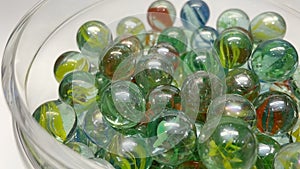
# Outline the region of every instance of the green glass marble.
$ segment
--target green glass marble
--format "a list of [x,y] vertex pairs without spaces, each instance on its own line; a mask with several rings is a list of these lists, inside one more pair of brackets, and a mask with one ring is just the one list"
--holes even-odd
[[152,157],[149,156],[149,150],[146,142],[142,139],[138,137],[129,137],[121,135],[117,135],[112,138],[112,140],[109,145],[108,144],[106,155],[105,153],[104,159],[111,163],[115,168],[120,169],[149,169],[152,163]]
[[214,74],[203,71],[198,71],[188,76],[184,82],[181,90],[182,102],[182,109],[189,117],[191,119],[194,121],[206,121],[206,116],[208,107],[212,100],[213,99],[225,93],[225,87],[219,78],[215,75]]
[[89,159],[90,158],[94,158],[94,152],[85,144],[78,142],[68,142],[66,145],[71,149],[79,154],[84,157]]
[[165,57],[157,53],[152,53],[141,57],[136,65],[136,68],[134,78],[135,83],[141,88],[145,96],[147,95],[149,91],[160,85],[170,85],[173,79],[172,75],[174,71],[172,62]]
[[61,82],[61,81],[65,75],[71,72],[76,71],[83,71],[88,72],[90,66],[87,57],[79,52],[75,51],[67,51],[60,55],[55,62],[54,67],[54,74],[57,81],[57,82]]
[[179,53],[181,53],[185,52],[187,48],[188,40],[185,33],[184,32],[181,28],[177,27],[171,27],[164,29],[159,36],[158,41],[158,43],[168,43],[172,45]]
[[118,69],[118,67],[126,58],[131,57],[132,51],[126,45],[122,44],[117,44],[115,45],[114,45],[110,48],[107,50],[102,58],[100,58],[99,65],[99,71],[104,75],[110,79],[112,79],[116,70]]
[[300,168],[300,162],[299,164],[300,158],[300,143],[298,142],[294,143],[292,143],[281,148],[279,152],[276,154],[275,159],[274,165],[275,169],[296,169]]
[[77,44],[82,53],[89,56],[93,58],[93,60],[97,59],[98,57],[108,45],[108,44],[112,42],[112,34],[108,26],[102,22],[100,21],[94,20],[90,20],[92,21],[88,21],[81,25],[77,33],[76,40],[77,40]]
[[269,40],[262,43],[258,45],[256,49],[254,50],[249,62],[251,70],[252,70],[259,76],[260,80],[268,82],[283,81],[287,79],[292,76],[296,69],[298,65],[298,55],[296,50],[292,44],[285,40],[279,39]]
[[101,108],[100,110],[105,119],[112,127],[120,129],[127,129],[136,126],[141,120],[144,117],[146,109],[146,102],[142,93],[139,87],[135,84],[129,81],[117,81],[109,85],[106,89],[101,96],[101,100],[102,101],[98,102]]
[[59,100],[51,100],[40,105],[34,112],[32,116],[34,117],[34,118],[40,125],[42,127],[51,135],[57,140],[61,142],[66,142],[72,138],[75,132],[75,129],[77,125],[77,117],[72,107]]
[[240,67],[245,64],[248,60],[252,52],[253,44],[252,45],[252,40],[245,31],[237,27],[233,27],[235,28],[229,28],[223,31],[216,40],[214,45],[219,55],[220,59],[220,61],[223,67],[229,69]]
[[257,99],[253,103],[256,109],[257,128],[259,131],[268,135],[282,135],[292,130],[298,119],[299,114],[298,113],[298,108],[296,103],[291,97],[286,94],[278,92],[266,92],[259,95]]
[[195,127],[191,120],[181,111],[175,110],[165,110],[162,114],[157,120],[160,123],[153,129],[156,129],[156,139],[152,142],[150,146],[152,149],[151,151],[153,155],[153,159],[159,163],[167,165],[176,166],[180,164],[193,156],[194,151],[196,147],[196,136]]
[[256,136],[258,143],[258,155],[263,164],[265,169],[273,169],[274,158],[276,154],[280,150],[281,146],[278,142],[271,137],[266,135],[260,134],[256,134]]
[[244,68],[235,68],[228,72],[226,76],[226,79],[227,93],[236,94],[242,95],[243,96],[247,99],[251,101],[254,101],[255,99],[259,95],[261,87],[260,84],[259,78],[254,72]]
[[256,112],[255,108],[251,102],[247,99],[240,95],[234,94],[226,94],[217,97],[212,101],[208,109],[209,109],[209,113],[213,112],[218,114],[220,113],[224,116],[228,116],[242,119],[243,120],[249,124],[249,127],[253,127],[254,129],[256,118]]
[[201,48],[193,50],[183,53],[181,56],[181,58],[185,64],[187,64],[192,72],[194,72],[202,70],[206,70],[206,68],[205,63],[204,63],[207,58],[208,51],[205,49],[202,50]]
[[[111,83],[111,79],[110,79],[106,76],[100,72],[97,72],[95,75],[95,85],[98,89],[98,96],[101,96],[102,94],[102,93],[107,86]],[[97,99],[101,100],[102,99],[98,97]]]
[[214,168],[237,169],[249,169],[255,164],[257,155],[257,141],[253,131],[247,127],[248,125],[242,120],[237,118],[225,116],[221,120],[217,127],[214,130],[212,135],[203,143],[199,143],[198,148],[198,152],[201,159],[204,164],[207,168]]
[[231,8],[222,12],[218,17],[216,23],[216,28],[218,32],[222,32],[224,30],[228,28],[235,27],[241,27],[247,30],[249,30],[248,29],[250,22],[249,16],[242,10],[240,9],[235,8]]
[[77,115],[78,116],[79,116],[88,109],[91,105],[96,104],[96,99],[98,91],[98,89],[95,84],[95,76],[87,72],[81,71],[76,71],[71,73],[67,74],[61,82],[58,90],[60,99],[73,107]]
[[268,11],[260,14],[253,18],[250,23],[249,30],[253,38],[255,43],[259,43],[268,40],[272,39],[283,38],[286,32],[287,28],[286,23],[284,19],[279,13],[273,12]]
[[133,16],[129,16],[120,20],[117,26],[116,30],[117,36],[126,35],[134,35],[138,37],[141,41],[143,41],[145,37],[145,34],[144,34],[146,31],[144,24],[139,18]]
[[165,109],[172,109],[181,110],[181,102],[180,89],[174,86],[170,85],[162,85],[157,87],[150,91],[148,95],[146,96],[147,104],[147,110],[145,120],[147,122],[151,121],[155,119],[160,116],[160,115],[164,110]]

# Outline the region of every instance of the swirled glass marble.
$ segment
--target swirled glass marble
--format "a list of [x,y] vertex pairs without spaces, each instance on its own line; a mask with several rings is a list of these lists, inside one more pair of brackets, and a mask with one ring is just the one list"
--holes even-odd
[[40,105],[34,112],[32,116],[40,125],[42,127],[57,140],[61,142],[65,142],[67,141],[74,135],[76,126],[77,126],[77,118],[76,114],[71,106],[62,102],[59,100],[51,100]]
[[232,93],[241,95],[251,101],[254,101],[257,96],[259,95],[260,91],[260,85],[259,78],[254,72],[244,68],[235,68],[228,72],[226,76],[226,79],[227,93]]
[[142,41],[144,41],[145,35],[146,30],[143,22],[137,17],[132,16],[128,16],[119,21],[119,22],[116,29],[117,36],[128,35],[132,35],[136,36]]
[[292,76],[296,69],[298,65],[298,55],[296,50],[292,44],[285,40],[279,39],[270,40],[263,42],[257,46],[252,55],[250,59],[250,68],[259,76],[260,80],[268,82],[283,81],[287,79]]
[[232,27],[240,27],[246,29],[247,31],[250,23],[250,21],[249,17],[243,10],[235,8],[231,8],[224,11],[218,16],[217,21],[216,28],[218,32],[221,32],[226,29]]
[[253,44],[252,45],[252,40],[245,31],[237,27],[233,27],[235,28],[229,28],[223,31],[219,36],[215,42],[215,47],[218,53],[219,53],[220,61],[223,67],[229,69],[235,68],[241,66],[247,62],[252,52]]
[[183,30],[184,29],[178,28],[180,27],[176,27],[172,26],[174,27],[170,27],[163,30],[159,36],[157,44],[158,43],[168,43],[174,47],[179,53],[181,53],[185,52],[187,48],[187,44],[188,42],[187,37]]
[[219,168],[232,169],[236,168],[245,169],[250,169],[254,165],[256,161],[257,151],[257,143],[256,138],[253,132],[247,126],[243,120],[226,116],[228,117],[223,117],[211,136],[203,143],[199,143],[198,150],[199,155],[202,161],[207,168]]
[[296,169],[300,168],[300,143],[298,142],[294,143],[292,143],[285,146],[281,148],[279,152],[276,155],[274,165],[275,169]]
[[249,30],[253,38],[255,43],[257,43],[268,40],[272,39],[283,38],[286,32],[286,23],[284,19],[279,13],[273,12],[265,12],[258,15],[254,18],[251,20]]
[[104,48],[111,42],[112,42],[112,34],[108,26],[102,22],[100,21],[95,20],[91,20],[81,25],[77,33],[77,44],[82,53],[97,59],[98,55],[102,53]]
[[152,157],[149,156],[149,150],[146,142],[142,139],[138,137],[134,137],[119,135],[115,135],[110,143],[107,148],[107,151],[104,156],[104,159],[111,163],[115,168],[122,169],[149,169],[152,163]]
[[92,104],[96,104],[96,98],[98,91],[98,89],[95,84],[95,76],[94,76],[90,73],[81,71],[78,71],[67,74],[61,82],[59,86],[59,96],[61,100],[70,105],[74,108],[75,111],[78,116],[87,110]]
[[174,6],[170,1],[164,0],[155,0],[149,7],[147,13],[147,19],[149,24],[153,30],[157,31],[161,31],[169,27],[173,26],[176,16],[176,10]]
[[266,92],[258,96],[254,103],[253,103],[256,109],[256,114],[257,114],[256,118],[257,122],[257,129],[261,132],[270,135],[277,135],[284,134],[292,130],[298,119],[298,110],[297,105],[293,99],[289,96],[286,94],[278,92]]
[[79,52],[75,51],[67,51],[69,52],[65,52],[59,56],[55,62],[54,67],[54,74],[57,81],[57,82],[61,82],[61,81],[66,74],[75,71],[83,71],[88,72],[89,70],[90,65],[88,60],[87,57]]
[[201,27],[195,30],[191,36],[190,40],[191,48],[194,49],[208,47],[214,46],[213,45],[215,41],[219,35],[219,34],[214,28],[207,26],[203,26],[205,27]]
[[203,26],[207,23],[210,16],[210,11],[209,7],[204,1],[200,0],[188,0],[183,6],[180,12],[180,15],[183,26],[189,29],[193,30]]
[[99,101],[100,109],[106,121],[113,127],[120,129],[125,129],[130,128],[138,124],[144,116],[146,108],[146,103],[142,92],[139,87],[135,84],[129,81],[116,81],[106,88],[101,97],[101,101]]
[[104,75],[110,79],[112,79],[116,70],[118,69],[118,67],[126,58],[131,57],[132,51],[126,45],[122,44],[117,44],[115,45],[114,45],[106,51],[104,55],[99,62],[99,71]]
[[156,161],[162,164],[165,164],[173,166],[177,166],[191,157],[192,157],[194,151],[196,147],[196,135],[195,128],[193,124],[190,120],[183,112],[176,110],[165,110],[162,114],[157,120],[158,122],[156,128],[156,138],[153,143],[151,143],[153,158]]

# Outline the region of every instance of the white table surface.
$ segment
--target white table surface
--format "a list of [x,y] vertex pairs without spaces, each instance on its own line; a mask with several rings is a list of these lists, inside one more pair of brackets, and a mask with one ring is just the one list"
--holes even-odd
[[[25,165],[20,156],[16,144],[13,133],[12,124],[12,118],[5,101],[2,90],[2,83],[0,83],[1,90],[0,91],[0,111],[1,115],[0,122],[0,131],[1,135],[0,142],[0,169],[25,169]],[[16,26],[18,22],[22,17],[34,4],[38,2],[38,0],[10,0],[6,1],[4,0],[0,0],[0,53],[2,57],[5,46],[10,34],[15,26]],[[282,2],[286,5],[296,10],[299,10],[300,4],[300,0],[273,0],[278,2]],[[227,2],[222,0],[220,2]]]

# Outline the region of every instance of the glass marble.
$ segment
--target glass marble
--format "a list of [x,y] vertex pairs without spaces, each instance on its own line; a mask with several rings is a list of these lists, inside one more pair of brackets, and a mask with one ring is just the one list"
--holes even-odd
[[204,1],[200,0],[188,0],[183,6],[180,12],[180,15],[183,26],[189,29],[193,30],[206,25],[210,16],[210,11],[209,7]]
[[275,157],[275,160],[274,165],[275,169],[296,169],[300,168],[300,143],[298,142],[294,143],[292,143],[281,148],[280,150]]
[[77,44],[81,52],[86,55],[91,57],[92,63],[96,62],[94,61],[95,59],[97,64],[98,55],[99,56],[101,54],[108,44],[112,42],[112,40],[113,40],[111,31],[108,26],[104,23],[100,21],[95,20],[91,20],[81,25],[77,33],[76,40],[77,40]]
[[168,43],[174,47],[179,53],[181,53],[185,52],[187,48],[188,40],[186,35],[182,29],[178,27],[172,26],[174,27],[171,27],[164,29],[161,33],[158,38],[158,43]]
[[297,102],[299,102],[300,95],[298,86],[297,85],[293,77],[288,79],[280,82],[275,82],[270,84],[269,90],[272,91],[276,91],[281,92],[287,94]]
[[213,27],[205,26],[203,27],[201,27],[195,30],[191,36],[190,40],[191,48],[194,49],[206,47],[212,47],[215,41],[219,35],[219,34]]
[[157,43],[160,32],[152,31],[147,31],[145,34],[145,38],[143,44],[145,52],[148,53],[147,50],[149,50],[151,47],[156,45]]
[[188,159],[193,156],[193,153],[196,147],[196,136],[195,127],[192,122],[182,111],[174,110],[165,110],[162,114],[157,120],[159,124],[154,128],[156,131],[156,139],[151,143],[150,147],[152,147],[151,151],[153,155],[153,159],[159,163],[173,166],[177,166]]
[[90,66],[87,57],[79,52],[75,51],[67,51],[60,55],[56,60],[54,66],[54,74],[57,81],[57,82],[61,82],[61,81],[65,75],[71,72],[76,71],[83,71],[88,72]]
[[159,31],[159,32],[169,27],[173,26],[176,16],[176,11],[175,7],[170,1],[164,0],[155,0],[149,7],[147,13],[147,20],[149,24],[154,31]]
[[100,59],[99,64],[99,71],[104,75],[110,79],[112,79],[115,73],[116,69],[118,69],[118,67],[126,58],[131,57],[132,53],[132,51],[126,45],[122,44],[115,44],[107,50],[102,58]]
[[40,125],[43,128],[51,135],[57,140],[61,142],[66,142],[72,138],[75,132],[75,130],[77,126],[77,118],[76,114],[71,106],[59,100],[52,100],[44,103],[38,106],[34,112],[32,116]]
[[274,158],[276,154],[280,150],[281,146],[278,142],[271,137],[266,135],[260,134],[256,134],[256,136],[258,143],[258,155],[260,158],[264,167],[264,169],[273,169]]
[[172,109],[181,110],[181,104],[180,89],[174,86],[170,85],[162,85],[157,87],[150,91],[150,92],[146,98],[147,102],[147,107],[146,118],[145,120],[149,122],[150,121],[155,119],[160,116],[160,115],[164,110],[165,109]]
[[109,145],[108,144],[106,155],[105,153],[104,159],[111,163],[115,168],[120,169],[149,169],[152,163],[152,157],[149,156],[149,150],[146,142],[142,139],[138,137],[130,137],[121,135],[117,135],[112,138],[112,140]]
[[203,71],[198,71],[188,76],[184,82],[181,90],[182,110],[194,121],[206,121],[206,116],[208,107],[211,102],[211,100],[225,93],[225,86],[217,76],[211,73],[210,73]]
[[98,90],[95,84],[95,76],[87,72],[81,71],[76,71],[66,75],[59,85],[59,96],[62,101],[72,106],[76,112],[77,116],[79,116],[88,109],[90,105],[96,104],[96,98],[98,91]]
[[174,70],[172,62],[167,59],[159,54],[155,53],[151,53],[151,54],[144,56],[141,57],[136,66],[136,71],[134,76],[134,80],[137,85],[141,88],[145,96],[151,90],[160,85],[170,85],[173,79],[172,75]]
[[286,32],[287,26],[286,28],[286,23],[283,17],[278,13],[268,11],[270,12],[265,12],[258,15],[254,18],[252,19],[250,23],[249,30],[253,38],[255,43],[259,43],[268,40],[280,38],[283,38]]
[[218,32],[221,32],[226,29],[232,27],[241,27],[247,30],[248,30],[250,22],[249,16],[242,10],[240,9],[235,8],[231,8],[224,11],[218,16],[216,23],[216,28]]
[[298,114],[298,110],[297,105],[291,97],[286,94],[278,92],[266,92],[261,94],[260,94],[257,99],[253,103],[256,109],[257,119],[257,129],[261,132],[270,135],[277,135],[284,134],[292,130],[292,129],[296,123],[299,115]]
[[212,110],[215,113],[219,114],[220,113],[224,116],[228,116],[242,119],[243,120],[248,123],[250,127],[256,126],[255,125],[256,115],[256,111],[253,104],[247,99],[240,95],[234,94],[226,94],[217,97],[213,100],[212,101],[209,107],[209,114]]
[[215,47],[218,53],[219,53],[220,61],[223,67],[227,69],[230,69],[240,67],[245,64],[248,60],[252,52],[253,45],[252,40],[245,31],[244,31],[239,28],[235,27],[233,28],[229,28],[223,31],[216,40],[215,43]]
[[135,57],[139,56],[139,55],[143,50],[143,45],[141,41],[140,41],[138,37],[130,35],[122,35],[124,36],[119,36],[114,40],[114,44],[122,44],[127,46],[132,52],[133,57]]
[[103,116],[98,105],[94,105],[96,106],[91,107],[85,115],[84,120],[82,127],[84,132],[89,139],[90,140],[98,146],[102,148],[106,148],[109,143],[110,143],[113,136],[117,134],[117,133],[109,124],[103,117]]
[[143,41],[145,36],[144,37],[146,30],[144,24],[139,18],[132,16],[128,16],[119,21],[119,22],[116,29],[117,36],[126,35],[134,35],[138,37],[141,41]]
[[257,96],[259,95],[261,87],[260,88],[260,83],[259,78],[253,71],[243,68],[235,68],[228,72],[226,76],[227,93],[238,94],[243,96],[249,100],[252,101],[254,101]]
[[139,87],[135,84],[129,81],[116,81],[106,88],[101,97],[101,102],[99,100],[100,110],[103,115],[105,119],[112,127],[120,129],[127,129],[137,125],[145,115],[146,107],[146,102],[142,93]]
[[233,169],[237,168],[244,169],[249,169],[255,164],[257,156],[257,141],[255,136],[253,132],[243,120],[232,117],[226,116],[223,117],[211,136],[203,143],[199,143],[198,148],[198,152],[201,159],[204,164],[207,168],[218,168]]
[[296,50],[292,44],[285,40],[279,39],[269,40],[259,44],[255,50],[254,50],[249,62],[250,69],[252,70],[259,76],[260,80],[268,82],[283,81],[287,79],[292,76],[296,69],[298,65],[298,55]]
[[69,142],[65,144],[71,149],[84,157],[89,159],[90,158],[94,158],[94,152],[85,144],[78,142]]
[[179,53],[177,51],[173,46],[168,43],[160,43],[158,44],[157,44],[151,47],[149,51],[148,50],[148,54],[155,53],[157,53],[165,57],[172,62],[174,69],[176,69],[177,68],[179,64],[178,62],[180,61],[179,57]]

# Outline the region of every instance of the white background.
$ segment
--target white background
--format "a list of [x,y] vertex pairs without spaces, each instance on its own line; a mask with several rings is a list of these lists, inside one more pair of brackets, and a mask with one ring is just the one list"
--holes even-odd
[[[11,115],[8,110],[4,97],[2,93],[2,83],[0,83],[1,90],[0,91],[0,136],[0,169],[25,169],[25,165],[22,160],[19,154],[14,137],[13,133]],[[13,30],[13,29],[17,24],[22,17],[34,4],[38,2],[38,0],[0,0],[0,57],[2,61],[2,56],[5,46],[10,34]],[[300,6],[300,0],[273,0],[277,2],[282,2],[294,11],[299,10]],[[226,2],[226,0],[220,0],[219,3]]]

